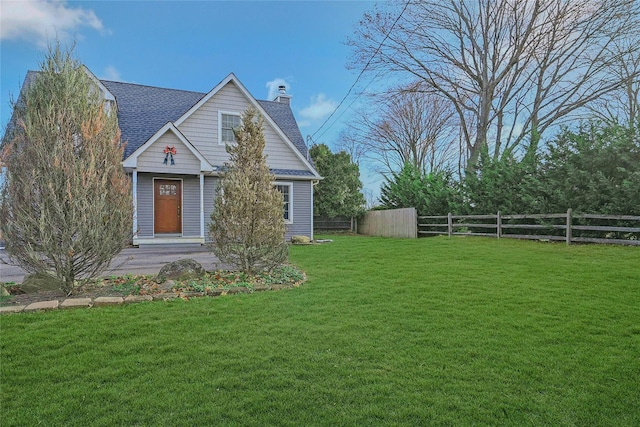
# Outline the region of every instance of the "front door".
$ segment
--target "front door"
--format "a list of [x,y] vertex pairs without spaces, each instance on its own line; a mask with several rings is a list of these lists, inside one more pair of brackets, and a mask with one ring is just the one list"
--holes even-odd
[[182,210],[181,187],[182,181],[178,180],[154,180],[154,233],[181,233],[182,229],[181,208]]

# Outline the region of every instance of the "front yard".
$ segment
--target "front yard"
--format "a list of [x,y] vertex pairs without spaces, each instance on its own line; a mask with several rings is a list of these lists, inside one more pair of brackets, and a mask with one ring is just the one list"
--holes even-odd
[[291,261],[307,273],[308,280],[302,287],[283,291],[61,311],[0,316],[0,425],[25,425],[364,425],[599,425],[640,426],[640,248],[581,246],[475,238],[400,240],[337,235],[332,244],[291,247]]

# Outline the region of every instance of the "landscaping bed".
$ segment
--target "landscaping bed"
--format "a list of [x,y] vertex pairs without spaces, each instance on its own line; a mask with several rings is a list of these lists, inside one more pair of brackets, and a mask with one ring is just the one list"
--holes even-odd
[[285,265],[275,269],[271,272],[254,275],[249,275],[242,272],[226,270],[219,270],[207,272],[201,277],[182,280],[173,280],[159,281],[156,275],[136,275],[114,276],[85,281],[69,295],[61,290],[44,290],[32,293],[27,293],[22,290],[20,285],[9,283],[0,283],[11,294],[0,299],[0,306],[19,305],[27,305],[35,302],[57,300],[61,302],[69,297],[78,298],[89,298],[93,299],[106,296],[153,295],[165,294],[185,298],[208,295],[215,296],[225,293],[251,292],[299,286],[305,279],[304,273],[292,265]]

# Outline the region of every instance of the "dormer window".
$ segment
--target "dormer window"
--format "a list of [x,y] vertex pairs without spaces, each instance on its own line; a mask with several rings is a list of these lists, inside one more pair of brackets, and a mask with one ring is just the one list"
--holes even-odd
[[234,143],[235,141],[234,129],[240,127],[241,123],[241,115],[237,113],[223,112],[219,112],[219,145]]

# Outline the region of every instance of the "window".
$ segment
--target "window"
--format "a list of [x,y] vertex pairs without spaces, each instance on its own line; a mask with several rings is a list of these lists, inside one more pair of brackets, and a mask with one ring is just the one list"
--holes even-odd
[[231,143],[235,142],[235,138],[233,130],[239,127],[241,123],[241,117],[238,113],[233,113],[219,112],[219,144]]
[[159,190],[159,195],[163,196],[161,195],[173,196],[177,195],[177,185],[175,184],[161,184]]
[[285,223],[289,224],[293,223],[292,183],[275,183],[276,188],[282,193],[283,197],[283,214]]

